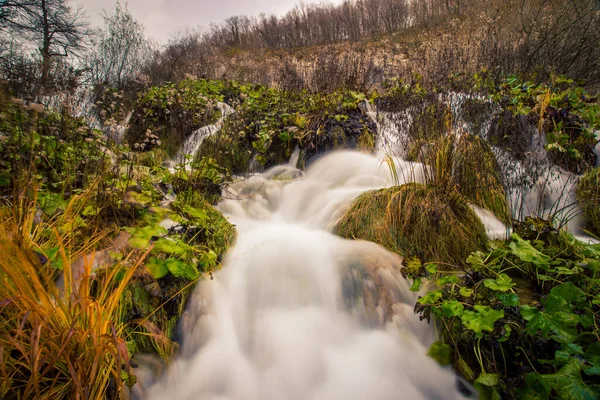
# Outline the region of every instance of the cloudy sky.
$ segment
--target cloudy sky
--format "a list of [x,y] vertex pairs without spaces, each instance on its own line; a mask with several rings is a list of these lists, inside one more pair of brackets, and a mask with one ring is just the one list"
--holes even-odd
[[[269,14],[283,14],[293,8],[301,0],[127,0],[128,7],[135,19],[144,24],[148,33],[160,43],[166,43],[174,34],[199,27],[208,27],[211,22],[219,23],[231,16],[238,15],[245,15],[254,16],[263,12]],[[117,0],[74,0],[85,9],[93,25],[99,27],[103,24],[102,14],[103,10],[112,11]],[[337,3],[341,0],[325,0],[311,1],[306,1],[306,3],[320,2],[327,3]],[[121,0],[121,4],[125,4],[126,0]]]

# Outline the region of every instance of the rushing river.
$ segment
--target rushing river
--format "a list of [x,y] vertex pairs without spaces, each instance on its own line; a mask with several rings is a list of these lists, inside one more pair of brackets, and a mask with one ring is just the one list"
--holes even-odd
[[197,286],[182,322],[182,345],[180,353],[157,382],[149,388],[145,397],[152,399],[253,400],[332,400],[450,399],[463,398],[457,388],[457,377],[451,369],[441,367],[426,355],[429,344],[435,340],[434,328],[413,314],[416,297],[400,274],[402,258],[373,243],[345,240],[328,232],[352,200],[365,191],[423,178],[422,165],[395,160],[400,182],[392,181],[388,167],[376,156],[347,151],[330,154],[313,163],[304,173],[290,165],[280,166],[231,185],[219,207],[237,227],[239,237],[226,256],[222,270]]

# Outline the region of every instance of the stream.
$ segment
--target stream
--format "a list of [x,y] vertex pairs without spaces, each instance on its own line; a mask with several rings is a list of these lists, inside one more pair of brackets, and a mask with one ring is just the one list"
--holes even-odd
[[426,355],[429,344],[435,340],[434,328],[412,313],[416,297],[400,274],[402,258],[373,243],[342,239],[330,233],[332,226],[352,201],[363,192],[409,181],[423,181],[423,165],[395,159],[397,171],[403,182],[395,182],[381,157],[344,150],[323,156],[303,172],[290,165],[282,165],[232,184],[218,208],[237,226],[237,242],[226,255],[222,269],[196,287],[181,323],[182,341],[180,353],[144,396],[149,399],[260,400],[332,400],[453,399],[464,398],[458,388],[458,378],[450,368],[443,368]]

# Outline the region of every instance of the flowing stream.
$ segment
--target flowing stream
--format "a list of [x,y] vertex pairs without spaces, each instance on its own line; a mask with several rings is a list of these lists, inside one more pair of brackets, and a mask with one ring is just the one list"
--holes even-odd
[[392,181],[388,168],[379,157],[346,150],[329,154],[314,162],[304,173],[290,165],[283,165],[232,184],[219,207],[237,227],[238,239],[226,256],[223,269],[197,286],[181,324],[183,340],[180,353],[164,374],[147,391],[145,397],[150,399],[257,400],[318,400],[454,399],[464,397],[457,388],[457,377],[451,369],[441,367],[425,353],[435,337],[433,328],[412,313],[416,298],[400,274],[402,258],[373,243],[344,240],[328,231],[354,198],[366,191],[408,181],[423,181],[423,165],[394,160],[402,182]]

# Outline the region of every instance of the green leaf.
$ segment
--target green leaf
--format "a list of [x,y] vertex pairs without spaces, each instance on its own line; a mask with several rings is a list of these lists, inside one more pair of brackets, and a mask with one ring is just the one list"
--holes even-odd
[[588,349],[585,353],[585,358],[587,362],[584,366],[583,370],[585,374],[590,375],[600,375],[600,343],[596,342],[591,344]]
[[471,267],[474,271],[478,271],[482,269],[485,265],[484,259],[485,255],[482,251],[478,251],[473,253],[466,259],[467,263],[471,265]]
[[451,276],[445,276],[437,280],[436,279],[435,285],[439,287],[441,287],[447,284],[457,284],[460,280],[457,276],[453,275],[449,275]]
[[171,258],[166,260],[166,266],[173,276],[178,277],[182,277],[188,280],[192,280],[196,279],[199,275],[198,270],[192,265],[186,263],[178,259]]
[[580,365],[577,360],[573,360],[562,367],[558,373],[552,374],[542,375],[543,380],[555,391],[560,399],[569,400],[596,400],[600,394],[584,383],[581,378]]
[[475,381],[475,383],[478,383],[486,386],[490,386],[490,387],[498,385],[499,381],[499,376],[496,374],[488,374],[483,372],[480,375]]
[[495,387],[499,384],[499,376],[496,374],[488,374],[483,371],[474,383],[475,388],[479,391],[479,398],[482,400],[501,400],[501,397]]
[[461,318],[462,321],[465,326],[476,333],[477,337],[483,337],[483,331],[493,332],[494,328],[494,323],[504,317],[504,310],[495,310],[487,306],[474,305],[474,311],[465,310]]
[[169,273],[169,269],[165,261],[155,258],[157,257],[151,257],[146,263],[146,267],[155,279],[159,279],[163,277]]
[[520,390],[518,394],[518,398],[524,400],[548,400],[550,393],[550,388],[541,375],[534,373],[529,373],[525,379],[525,387]]
[[525,241],[519,236],[515,232],[511,236],[513,241],[509,244],[512,254],[518,257],[521,261],[525,262],[529,262],[541,268],[545,269],[549,268],[550,261],[550,257],[542,253],[531,245],[529,241]]
[[131,234],[131,238],[129,240],[129,245],[134,248],[140,249],[144,249],[148,247],[151,238],[161,236],[167,233],[167,229],[157,225],[152,226],[148,226],[140,228],[125,228]]
[[431,305],[437,302],[442,296],[442,292],[439,290],[431,292],[428,293],[424,296],[418,299],[418,303],[420,304],[427,305]]
[[464,308],[463,304],[455,300],[447,300],[443,302],[440,306],[444,314],[448,318],[455,317],[459,317],[463,314]]
[[429,264],[425,264],[424,267],[430,275],[434,275],[438,272],[438,268],[437,264],[433,263],[427,263]]
[[191,246],[178,239],[168,237],[170,238],[162,238],[156,241],[153,251],[154,252],[164,253],[172,255],[176,255],[184,257],[187,255],[193,254],[195,248]]
[[484,285],[492,290],[505,292],[509,290],[516,285],[508,275],[503,273],[496,279],[488,279],[484,280]]
[[497,293],[496,296],[501,303],[506,307],[514,307],[519,305],[520,303],[518,295],[517,295],[513,293]]
[[432,343],[427,354],[441,365],[444,366],[451,364],[452,357],[452,349],[450,345],[437,341]]
[[460,295],[464,297],[471,297],[474,292],[474,290],[469,288],[463,287],[461,287],[459,291]]
[[420,278],[415,278],[410,288],[411,291],[416,292],[417,292],[421,289],[422,285],[422,279]]
[[550,294],[544,299],[543,303],[545,307],[543,311],[535,307],[525,305],[520,308],[521,315],[527,321],[526,330],[530,335],[540,334],[546,338],[551,331],[554,334],[553,339],[561,343],[567,343],[575,340],[577,332],[572,328],[579,323],[579,316],[573,313],[567,302],[561,297]]
[[586,297],[585,293],[571,282],[567,282],[553,288],[550,293],[556,296],[562,297],[567,303],[580,303],[585,301]]

